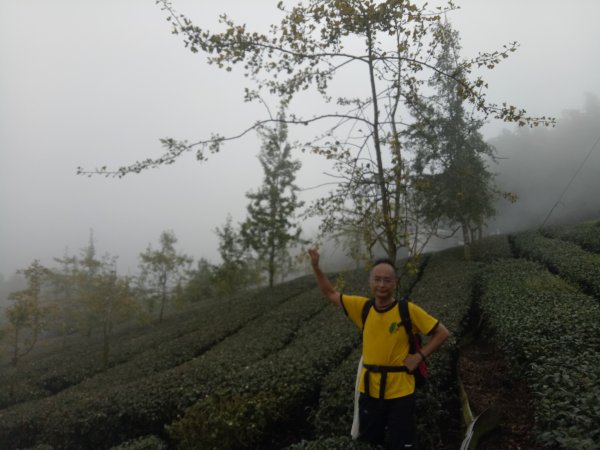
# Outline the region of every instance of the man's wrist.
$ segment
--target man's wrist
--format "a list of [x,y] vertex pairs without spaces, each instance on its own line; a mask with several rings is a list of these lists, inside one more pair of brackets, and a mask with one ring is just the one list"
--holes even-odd
[[421,357],[423,362],[424,360],[425,362],[426,358],[422,351],[420,350],[418,350],[417,352]]

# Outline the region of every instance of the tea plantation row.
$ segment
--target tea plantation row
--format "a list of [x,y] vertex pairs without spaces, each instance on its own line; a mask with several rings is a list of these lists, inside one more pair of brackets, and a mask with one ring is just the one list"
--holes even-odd
[[[0,411],[0,448],[14,448],[46,443],[58,448],[107,448],[130,437],[156,432],[200,398],[210,393],[228,378],[239,377],[255,363],[286,346],[293,340],[297,330],[324,308],[325,304],[315,290],[305,289],[303,293],[283,302],[279,296],[279,304],[253,320],[241,321],[236,331],[202,354],[158,372],[149,370],[134,379],[117,366],[104,374],[86,380],[53,396],[18,404]],[[165,342],[175,353],[180,343]],[[221,314],[226,319],[228,310],[224,304]],[[136,362],[132,370],[137,371],[139,366]],[[264,296],[260,301],[270,301]]]
[[577,224],[548,227],[541,230],[542,234],[548,237],[559,239],[572,242],[591,252],[600,253],[600,221],[591,221]]
[[[562,277],[580,285],[586,291],[600,300],[600,254],[595,253],[584,250],[575,243],[545,237],[534,231],[517,234],[513,239],[513,244],[518,255],[538,261],[545,265],[553,272],[558,274]],[[596,228],[600,234],[600,227]]]
[[560,278],[550,273],[540,264],[520,259],[498,260],[486,268],[481,277],[481,306],[496,346],[501,349],[512,365],[514,373],[526,381],[534,395],[534,407],[539,440],[546,447],[552,449],[594,450],[599,448],[600,440],[600,330],[600,304]]
[[[225,449],[365,449],[364,445],[349,439],[356,368],[360,354],[360,332],[338,310],[326,304],[310,276],[273,289],[196,308],[185,316],[139,332],[125,331],[114,344],[110,368],[102,373],[93,360],[100,346],[87,349],[73,347],[32,360],[0,379],[0,449],[103,449],[128,450],[180,448]],[[595,223],[519,234],[489,238],[473,248],[474,261],[464,261],[460,247],[427,256],[417,277],[403,280],[402,292],[410,292],[411,299],[439,318],[452,332],[451,340],[428,360],[431,374],[429,384],[417,393],[419,441],[421,449],[458,448],[462,435],[456,381],[456,362],[475,301],[482,312],[487,338],[492,340],[510,362],[514,376],[525,380],[533,392],[537,434],[541,443],[549,449],[596,449],[600,441],[597,420],[600,415],[600,304],[597,293],[597,258],[593,245],[600,229]],[[344,275],[344,292],[366,294],[367,273],[361,270]]]
[[223,304],[211,303],[169,318],[161,324],[128,330],[116,336],[111,350],[110,369],[102,373],[102,342],[98,340],[79,340],[74,344],[34,359],[21,361],[18,368],[4,367],[0,374],[0,409],[11,405],[50,396],[86,380],[91,387],[117,378],[120,382],[138,379],[148,373],[158,372],[178,365],[202,353],[239,329],[243,325],[289,297],[300,294],[312,285],[312,280],[301,278],[284,286],[278,286],[267,295],[259,293],[249,296],[240,296]]

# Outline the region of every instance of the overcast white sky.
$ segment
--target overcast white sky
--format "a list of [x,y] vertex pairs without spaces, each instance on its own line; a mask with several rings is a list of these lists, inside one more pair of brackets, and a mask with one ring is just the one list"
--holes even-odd
[[[151,242],[155,247],[161,232],[171,228],[179,239],[178,248],[197,259],[203,257],[218,262],[217,241],[213,230],[224,223],[229,212],[237,222],[245,218],[245,192],[260,185],[262,174],[257,158],[260,143],[254,135],[226,146],[223,152],[200,165],[190,154],[173,165],[120,179],[88,178],[76,175],[76,167],[118,166],[162,153],[159,137],[195,140],[207,137],[212,133],[237,133],[264,114],[258,106],[242,104],[244,80],[239,74],[225,72],[205,64],[203,57],[186,51],[179,36],[173,36],[165,15],[153,0],[0,0],[0,272],[7,277],[37,259],[49,265],[67,249],[72,255],[87,244],[90,229],[94,229],[97,251],[119,256],[119,272],[136,272],[138,255]],[[492,51],[515,39],[522,45],[518,52],[485,77],[490,83],[489,100],[517,104],[533,114],[559,116],[562,110],[581,108],[585,91],[600,95],[600,3],[596,0],[456,0],[463,9],[449,16],[462,38],[462,56],[474,56],[477,51]],[[216,23],[219,12],[226,12],[236,19],[258,27],[271,21],[277,0],[233,0],[209,1],[173,0],[174,7],[204,27]],[[322,182],[323,160],[306,159],[298,181],[303,188]],[[502,128],[497,123],[484,129],[490,137]]]

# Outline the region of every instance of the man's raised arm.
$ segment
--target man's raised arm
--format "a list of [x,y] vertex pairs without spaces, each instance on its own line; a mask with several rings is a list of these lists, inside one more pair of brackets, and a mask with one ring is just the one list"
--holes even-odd
[[331,303],[341,307],[341,295],[339,291],[337,291],[330,281],[321,270],[319,265],[320,255],[317,248],[312,248],[308,250],[313,271],[320,289],[324,295]]

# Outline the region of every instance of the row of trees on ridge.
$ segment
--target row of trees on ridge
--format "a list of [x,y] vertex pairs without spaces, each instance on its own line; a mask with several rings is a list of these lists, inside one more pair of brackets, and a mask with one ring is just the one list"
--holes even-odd
[[191,268],[192,258],[176,250],[177,239],[173,231],[164,231],[159,237],[159,248],[155,249],[150,245],[139,256],[139,275],[132,277],[118,277],[116,268],[117,258],[108,256],[98,258],[92,234],[88,245],[79,256],[66,255],[62,258],[54,258],[59,267],[52,269],[46,268],[36,260],[27,268],[20,271],[27,283],[26,289],[11,293],[9,297],[13,304],[6,309],[10,330],[7,334],[12,340],[12,362],[15,366],[19,359],[31,351],[43,333],[59,334],[66,338],[75,332],[90,338],[94,330],[101,329],[103,346],[103,365],[107,367],[110,350],[110,339],[115,325],[136,318],[146,321],[153,317],[160,323],[171,300],[175,307],[217,296],[225,297],[239,290],[263,284],[273,287],[277,275],[284,277],[294,264],[289,250],[300,241],[301,229],[295,221],[296,212],[303,204],[297,197],[297,188],[293,182],[300,163],[291,158],[291,147],[287,142],[287,125],[281,121],[274,129],[264,127],[260,132],[263,142],[259,158],[264,174],[263,184],[255,191],[248,192],[248,218],[238,227],[234,227],[230,215],[223,227],[216,230],[222,264],[214,265],[202,258],[195,269]]

